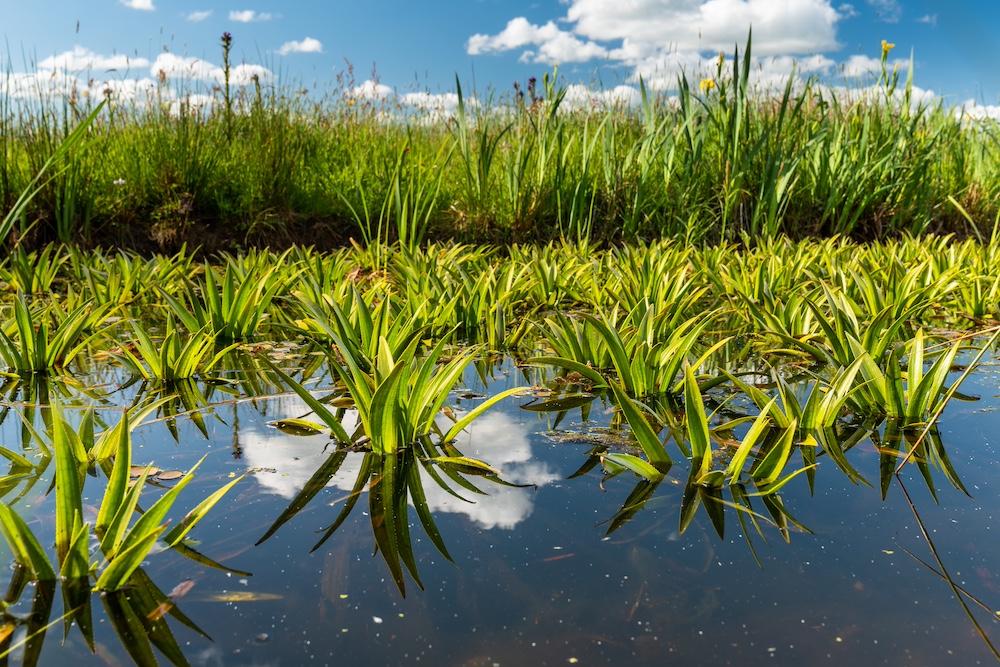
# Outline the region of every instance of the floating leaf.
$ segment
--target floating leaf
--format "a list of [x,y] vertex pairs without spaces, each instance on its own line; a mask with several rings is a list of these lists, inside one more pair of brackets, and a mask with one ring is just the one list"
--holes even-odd
[[439,465],[461,473],[475,475],[499,475],[499,471],[484,462],[473,458],[462,456],[439,456],[431,459]]
[[322,432],[324,428],[323,425],[306,420],[293,418],[269,422],[268,425],[273,427],[286,434],[296,436],[305,436],[314,435]]
[[580,393],[582,394],[573,394],[550,400],[530,403],[520,406],[521,409],[534,412],[562,412],[586,405],[592,402],[597,397],[592,394]]

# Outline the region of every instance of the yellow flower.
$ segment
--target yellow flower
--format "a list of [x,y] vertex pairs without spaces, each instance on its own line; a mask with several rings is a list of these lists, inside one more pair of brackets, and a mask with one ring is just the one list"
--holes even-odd
[[885,60],[891,50],[895,47],[895,43],[889,43],[885,40],[881,40],[882,52],[882,59]]
[[725,58],[725,54],[723,52],[719,52],[717,58],[717,62],[718,66],[721,66],[724,62]]
[[699,87],[701,91],[706,92],[712,90],[716,85],[714,80],[710,78],[706,78],[701,81]]

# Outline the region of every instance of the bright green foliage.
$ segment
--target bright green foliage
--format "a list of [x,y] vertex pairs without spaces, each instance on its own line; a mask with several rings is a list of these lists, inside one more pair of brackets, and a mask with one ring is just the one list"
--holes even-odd
[[165,292],[161,292],[162,297],[170,305],[173,314],[191,333],[205,329],[217,339],[225,341],[237,341],[250,339],[263,321],[268,307],[275,296],[292,277],[279,274],[277,264],[259,273],[245,274],[229,263],[221,280],[217,279],[213,267],[207,263],[204,268],[204,283],[197,287],[190,281],[185,282],[187,305],[179,299]]
[[[27,569],[33,579],[40,581],[54,581],[56,569],[65,581],[87,580],[95,570],[101,570],[94,587],[99,590],[114,591],[126,585],[167,527],[165,518],[180,491],[190,482],[200,462],[132,522],[147,476],[148,468],[130,488],[131,448],[129,413],[125,412],[121,421],[105,434],[114,440],[114,461],[93,530],[99,540],[105,564],[90,563],[91,525],[83,523],[83,488],[89,457],[81,432],[90,440],[85,429],[79,430],[65,420],[59,402],[53,400],[50,410],[49,445],[45,445],[41,436],[25,421],[26,426],[45,451],[52,451],[55,462],[55,544],[57,568],[52,566],[36,537],[16,512],[4,504],[0,504],[0,529],[19,563]],[[187,515],[167,537],[167,544],[174,547],[238,480],[234,480],[210,496]]]
[[56,303],[40,310],[31,310],[24,295],[20,294],[12,303],[13,318],[0,325],[0,357],[10,370],[22,374],[48,371],[62,368],[74,359],[101,331],[90,333],[90,329],[99,324],[109,307],[82,304],[68,314]]
[[208,326],[187,336],[187,341],[181,344],[181,334],[174,326],[172,320],[168,318],[164,338],[158,343],[154,342],[141,325],[133,322],[132,329],[135,336],[133,349],[128,346],[121,347],[119,352],[111,354],[127,369],[134,375],[147,380],[164,380],[169,381],[187,379],[199,372],[207,372],[213,367],[231,350],[235,348],[235,344],[216,350],[216,338],[209,333]]
[[[948,389],[946,385],[954,360],[962,345],[960,340],[947,346],[943,352],[939,353],[928,369],[924,368],[927,349],[922,328],[907,346],[894,348],[882,369],[864,350],[857,349],[860,365],[861,374],[865,381],[859,388],[855,406],[855,410],[877,414],[883,414],[908,426],[921,423],[937,411]],[[900,361],[905,349],[907,358],[905,375]],[[959,381],[969,374],[967,370]]]
[[[631,396],[640,397],[674,391],[681,368],[686,361],[702,343],[702,335],[707,324],[707,318],[693,318],[681,323],[671,330],[665,320],[672,318],[673,313],[667,310],[658,314],[647,300],[636,305],[620,325],[611,317],[600,318],[587,314],[582,315],[583,326],[563,316],[547,320],[549,340],[559,356],[534,358],[531,363],[561,366],[578,372],[596,382],[602,384],[601,376],[592,368],[606,366],[611,362],[624,389]],[[694,364],[697,368],[715,351],[725,343],[724,339],[709,347]]]
[[[720,63],[704,88],[682,77],[660,92],[638,82],[638,105],[615,102],[583,107],[571,105],[556,70],[546,75],[528,99],[513,91],[474,106],[457,81],[458,112],[447,119],[436,111],[402,111],[399,100],[365,101],[345,93],[318,100],[287,89],[246,87],[209,111],[175,113],[158,105],[98,105],[77,130],[67,133],[53,119],[65,115],[55,100],[19,101],[0,121],[5,150],[0,205],[11,212],[0,226],[0,240],[28,227],[32,215],[50,222],[45,232],[61,240],[103,240],[107,229],[124,229],[164,245],[191,238],[194,224],[239,243],[294,237],[308,219],[329,222],[336,239],[361,238],[373,254],[393,241],[412,249],[428,238],[459,238],[466,241],[637,240],[657,237],[693,241],[770,241],[785,235],[850,235],[865,239],[945,229],[987,238],[996,215],[1000,157],[993,128],[940,103],[914,103],[912,82],[885,68],[845,89],[811,79],[774,93],[751,84],[752,46],[749,42]],[[99,150],[70,150],[70,144],[85,140],[84,126],[100,117]],[[47,175],[60,169],[50,184],[19,166],[44,164]],[[374,267],[385,267],[387,257],[372,255]],[[234,104],[251,112],[232,114]]]

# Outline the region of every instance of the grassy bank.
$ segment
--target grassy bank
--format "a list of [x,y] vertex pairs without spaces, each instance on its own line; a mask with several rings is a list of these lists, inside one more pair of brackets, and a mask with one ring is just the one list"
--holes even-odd
[[[769,93],[751,90],[749,60],[740,56],[721,63],[715,77],[699,82],[682,81],[670,95],[643,89],[639,105],[571,102],[556,74],[480,103],[460,91],[457,112],[445,114],[341,94],[318,99],[295,91],[253,85],[217,89],[209,106],[169,98],[165,86],[141,104],[110,100],[88,131],[88,143],[64,155],[49,173],[56,173],[12,231],[34,245],[52,240],[170,250],[186,241],[221,249],[304,241],[330,247],[354,239],[522,242],[585,237],[601,241],[665,238],[712,242],[839,234],[865,240],[895,235],[950,232],[989,236],[1000,207],[1000,145],[995,124],[969,121],[945,106],[910,103],[911,83],[883,65],[881,75],[836,93],[815,81]],[[7,211],[56,148],[102,94],[100,90],[59,102],[6,100],[0,110],[0,207]]]

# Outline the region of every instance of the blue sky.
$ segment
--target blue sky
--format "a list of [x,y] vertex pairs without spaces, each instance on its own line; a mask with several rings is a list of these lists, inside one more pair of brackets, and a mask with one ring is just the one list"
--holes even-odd
[[883,38],[896,45],[889,58],[906,68],[912,48],[915,59],[914,82],[926,96],[941,96],[953,106],[972,100],[987,107],[998,107],[1000,72],[995,55],[1000,51],[1000,3],[996,0],[852,0],[474,0],[334,2],[330,3],[221,0],[92,0],[86,4],[67,0],[8,0],[0,13],[6,51],[1,56],[9,90],[30,90],[43,80],[154,81],[159,73],[209,82],[219,79],[220,35],[226,30],[234,36],[233,63],[244,67],[240,74],[323,91],[352,63],[356,87],[375,76],[382,88],[369,83],[358,94],[440,94],[453,90],[456,73],[468,89],[507,91],[513,82],[550,71],[556,62],[567,83],[633,90],[640,75],[653,87],[669,87],[681,69],[694,79],[712,68],[717,53],[743,43],[751,23],[759,77],[778,80],[787,77],[793,58],[799,74],[839,79],[841,74],[862,75],[877,65]]

